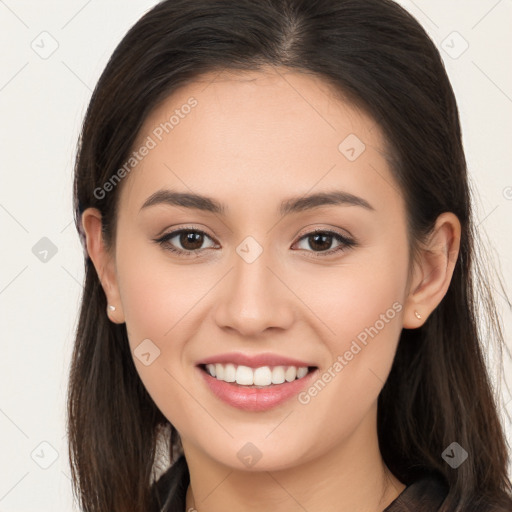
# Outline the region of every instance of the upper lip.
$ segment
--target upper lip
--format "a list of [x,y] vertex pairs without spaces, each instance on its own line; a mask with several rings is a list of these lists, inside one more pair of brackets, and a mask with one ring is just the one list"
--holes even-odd
[[196,363],[197,365],[216,364],[214,363],[225,364],[230,363],[255,368],[266,366],[288,366],[305,367],[316,366],[311,363],[292,358],[277,354],[267,353],[252,355],[245,354],[238,352],[231,353],[225,353],[211,356],[201,360]]

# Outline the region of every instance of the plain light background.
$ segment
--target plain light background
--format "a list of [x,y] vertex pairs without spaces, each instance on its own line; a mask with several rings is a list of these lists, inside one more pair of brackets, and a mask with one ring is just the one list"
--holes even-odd
[[[79,130],[92,90],[111,54],[130,26],[157,2],[150,0],[131,2],[99,0],[46,1],[0,0],[0,44],[2,49],[0,72],[0,159],[1,163],[0,220],[2,231],[2,258],[0,268],[1,347],[0,366],[0,512],[61,511],[77,510],[72,500],[65,425],[65,402],[69,366],[83,277],[83,253],[72,219],[72,169]],[[471,182],[477,195],[476,214],[480,229],[487,233],[486,244],[495,259],[493,265],[501,271],[504,285],[509,294],[512,275],[512,174],[510,169],[512,121],[512,73],[510,69],[512,0],[399,0],[401,4],[419,20],[440,50],[458,101]],[[512,334],[512,313],[501,294],[496,295],[509,348]],[[504,385],[500,411],[512,413],[512,397]],[[505,356],[506,374],[512,375],[510,358]],[[512,428],[504,416],[510,444]],[[493,377],[497,369],[491,358],[489,364]]]

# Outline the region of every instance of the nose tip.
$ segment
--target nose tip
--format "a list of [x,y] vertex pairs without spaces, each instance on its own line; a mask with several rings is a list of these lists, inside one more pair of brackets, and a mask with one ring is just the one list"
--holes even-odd
[[[269,329],[281,329],[289,327],[293,320],[293,315],[290,300],[290,293],[277,276],[275,271],[268,265],[267,258],[261,255],[263,251],[254,259],[257,248],[252,240],[247,240],[239,246],[243,255],[236,261],[233,270],[227,275],[222,296],[219,300],[216,310],[216,320],[219,327],[232,329],[247,337],[254,336]],[[252,260],[251,264],[247,260]]]

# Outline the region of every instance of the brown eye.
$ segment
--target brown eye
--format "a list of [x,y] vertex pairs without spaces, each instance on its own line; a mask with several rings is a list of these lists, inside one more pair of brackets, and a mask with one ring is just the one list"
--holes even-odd
[[[317,230],[307,234],[300,238],[299,243],[304,240],[306,247],[298,247],[301,249],[309,250],[309,252],[316,252],[320,256],[330,254],[347,249],[356,245],[355,241],[336,232],[321,230]],[[333,241],[337,241],[338,244],[333,250],[332,247]]]
[[190,256],[195,255],[203,249],[203,245],[206,239],[211,239],[207,234],[202,231],[193,229],[181,229],[167,234],[155,241],[161,245],[167,250],[186,256]]
[[182,232],[179,236],[179,241],[183,248],[187,250],[195,250],[200,249],[203,243],[204,237],[202,233],[196,232]]
[[[207,239],[211,240],[213,239],[204,232],[196,229],[181,229],[169,233],[156,240],[164,249],[182,256],[198,256],[205,249],[212,248],[216,245],[214,243],[207,247],[202,247]],[[306,242],[306,247],[298,247],[309,252],[317,253],[315,257],[327,256],[347,249],[357,245],[356,241],[333,231],[317,230],[300,237],[299,243]],[[332,245],[335,240],[338,244],[332,249]]]
[[319,234],[315,233],[317,234],[307,236],[309,242],[309,246],[313,249],[319,251],[328,250],[332,244],[334,238],[332,235],[324,234]]

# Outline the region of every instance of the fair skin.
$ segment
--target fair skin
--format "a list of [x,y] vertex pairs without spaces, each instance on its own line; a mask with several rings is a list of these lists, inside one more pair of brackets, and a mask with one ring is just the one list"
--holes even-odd
[[[192,96],[199,102],[147,155],[121,184],[116,241],[110,252],[101,238],[101,216],[97,209],[87,208],[82,217],[88,248],[109,303],[117,308],[108,314],[112,322],[125,323],[132,352],[146,338],[159,348],[161,354],[147,367],[135,356],[135,367],[154,402],[180,433],[191,477],[186,509],[214,512],[229,510],[291,512],[381,512],[406,487],[384,466],[377,440],[377,399],[391,368],[401,330],[419,328],[443,298],[449,286],[459,248],[461,226],[454,214],[441,214],[416,263],[409,260],[404,201],[384,156],[386,143],[375,121],[338,97],[318,78],[281,68],[264,72],[211,74],[183,87],[159,105],[145,121],[134,147],[139,148],[156,127]],[[242,411],[218,399],[201,379],[195,362],[210,355],[235,351],[251,354],[271,352],[313,362],[322,374],[349,349],[354,338],[391,309],[393,316],[318,394],[303,404],[294,397],[268,411]],[[339,189],[363,198],[373,209],[348,204],[326,205],[281,216],[277,210],[285,198]],[[225,214],[166,204],[141,207],[160,188],[205,195],[227,205]],[[321,248],[307,235],[317,228],[353,238],[357,244],[326,256],[321,255],[341,245],[334,237]],[[205,232],[202,242],[184,245],[178,234],[165,247],[153,240],[184,227]],[[367,148],[352,162],[337,147],[350,134],[355,134]],[[235,251],[247,236],[253,237],[264,251],[250,264]],[[247,467],[236,454],[250,441],[262,456],[253,466]],[[197,246],[196,257],[179,256],[167,250],[170,245],[190,252]]]

